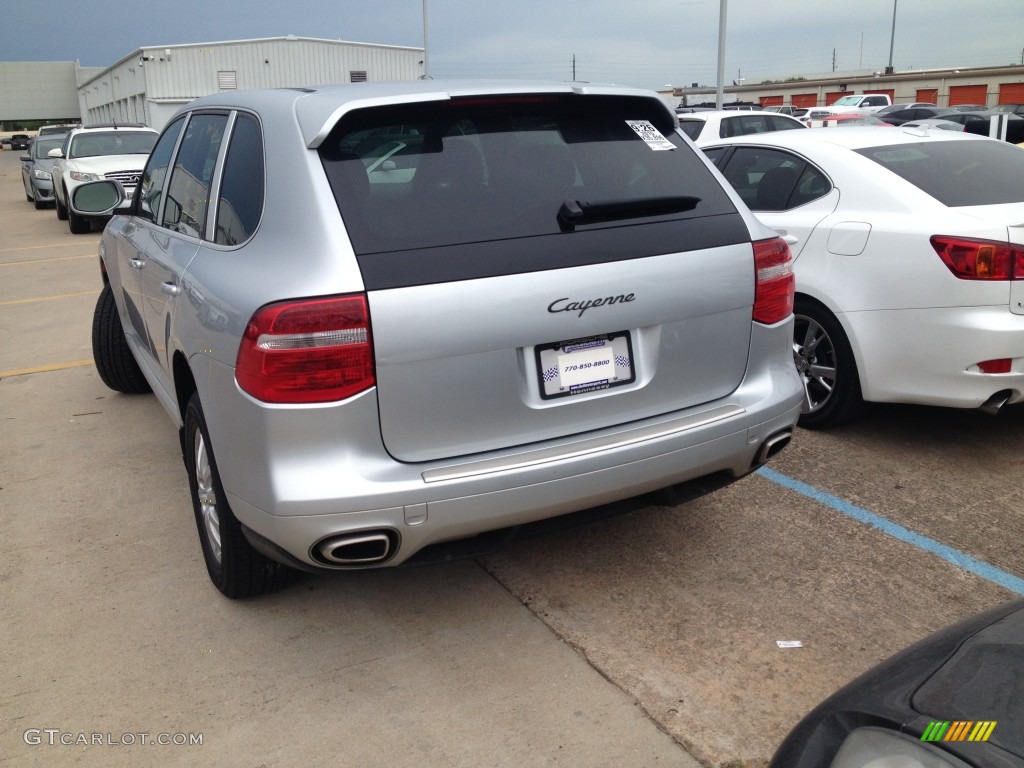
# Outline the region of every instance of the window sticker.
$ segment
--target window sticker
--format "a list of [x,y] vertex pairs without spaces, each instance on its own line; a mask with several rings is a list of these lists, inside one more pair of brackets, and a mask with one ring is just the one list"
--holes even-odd
[[674,145],[669,141],[655,128],[651,122],[644,120],[627,120],[626,122],[637,134],[653,150],[659,151],[664,150],[675,150]]

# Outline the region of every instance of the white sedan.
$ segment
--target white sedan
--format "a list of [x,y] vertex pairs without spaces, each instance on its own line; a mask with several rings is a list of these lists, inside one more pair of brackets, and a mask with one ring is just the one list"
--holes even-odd
[[866,402],[910,403],[980,409],[992,413],[1024,398],[1024,183],[1024,153],[1008,143],[956,132],[854,128],[841,131],[794,131],[718,141],[703,148],[757,216],[787,239],[794,254],[797,283],[794,358],[804,381],[805,401],[800,424],[810,428],[834,425],[855,416]]

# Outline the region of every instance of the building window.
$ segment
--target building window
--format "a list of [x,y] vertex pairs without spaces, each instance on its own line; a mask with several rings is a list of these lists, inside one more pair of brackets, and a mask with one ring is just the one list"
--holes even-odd
[[219,90],[232,90],[237,89],[237,75],[236,71],[219,71],[217,75],[218,85]]
[[350,83],[363,82],[367,82],[367,71],[350,71]]

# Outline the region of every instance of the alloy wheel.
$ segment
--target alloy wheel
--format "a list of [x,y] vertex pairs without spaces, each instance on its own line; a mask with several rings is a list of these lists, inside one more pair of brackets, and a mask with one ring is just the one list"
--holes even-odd
[[796,315],[793,348],[794,361],[803,383],[804,395],[802,413],[806,414],[818,412],[827,405],[834,392],[837,372],[835,345],[828,334],[816,320],[804,315]]
[[220,520],[217,507],[217,500],[213,485],[213,473],[209,457],[201,431],[196,428],[194,438],[195,473],[196,477],[198,501],[210,551],[217,563],[222,563],[222,545]]

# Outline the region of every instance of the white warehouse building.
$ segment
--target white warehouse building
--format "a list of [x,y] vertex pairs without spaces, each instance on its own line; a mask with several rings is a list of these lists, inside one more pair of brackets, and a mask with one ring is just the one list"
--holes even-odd
[[422,76],[424,69],[424,48],[418,48],[288,36],[284,37],[140,48],[79,84],[78,96],[83,124],[136,121],[160,130],[178,107],[198,97],[226,90],[309,86],[353,82],[413,80]]

